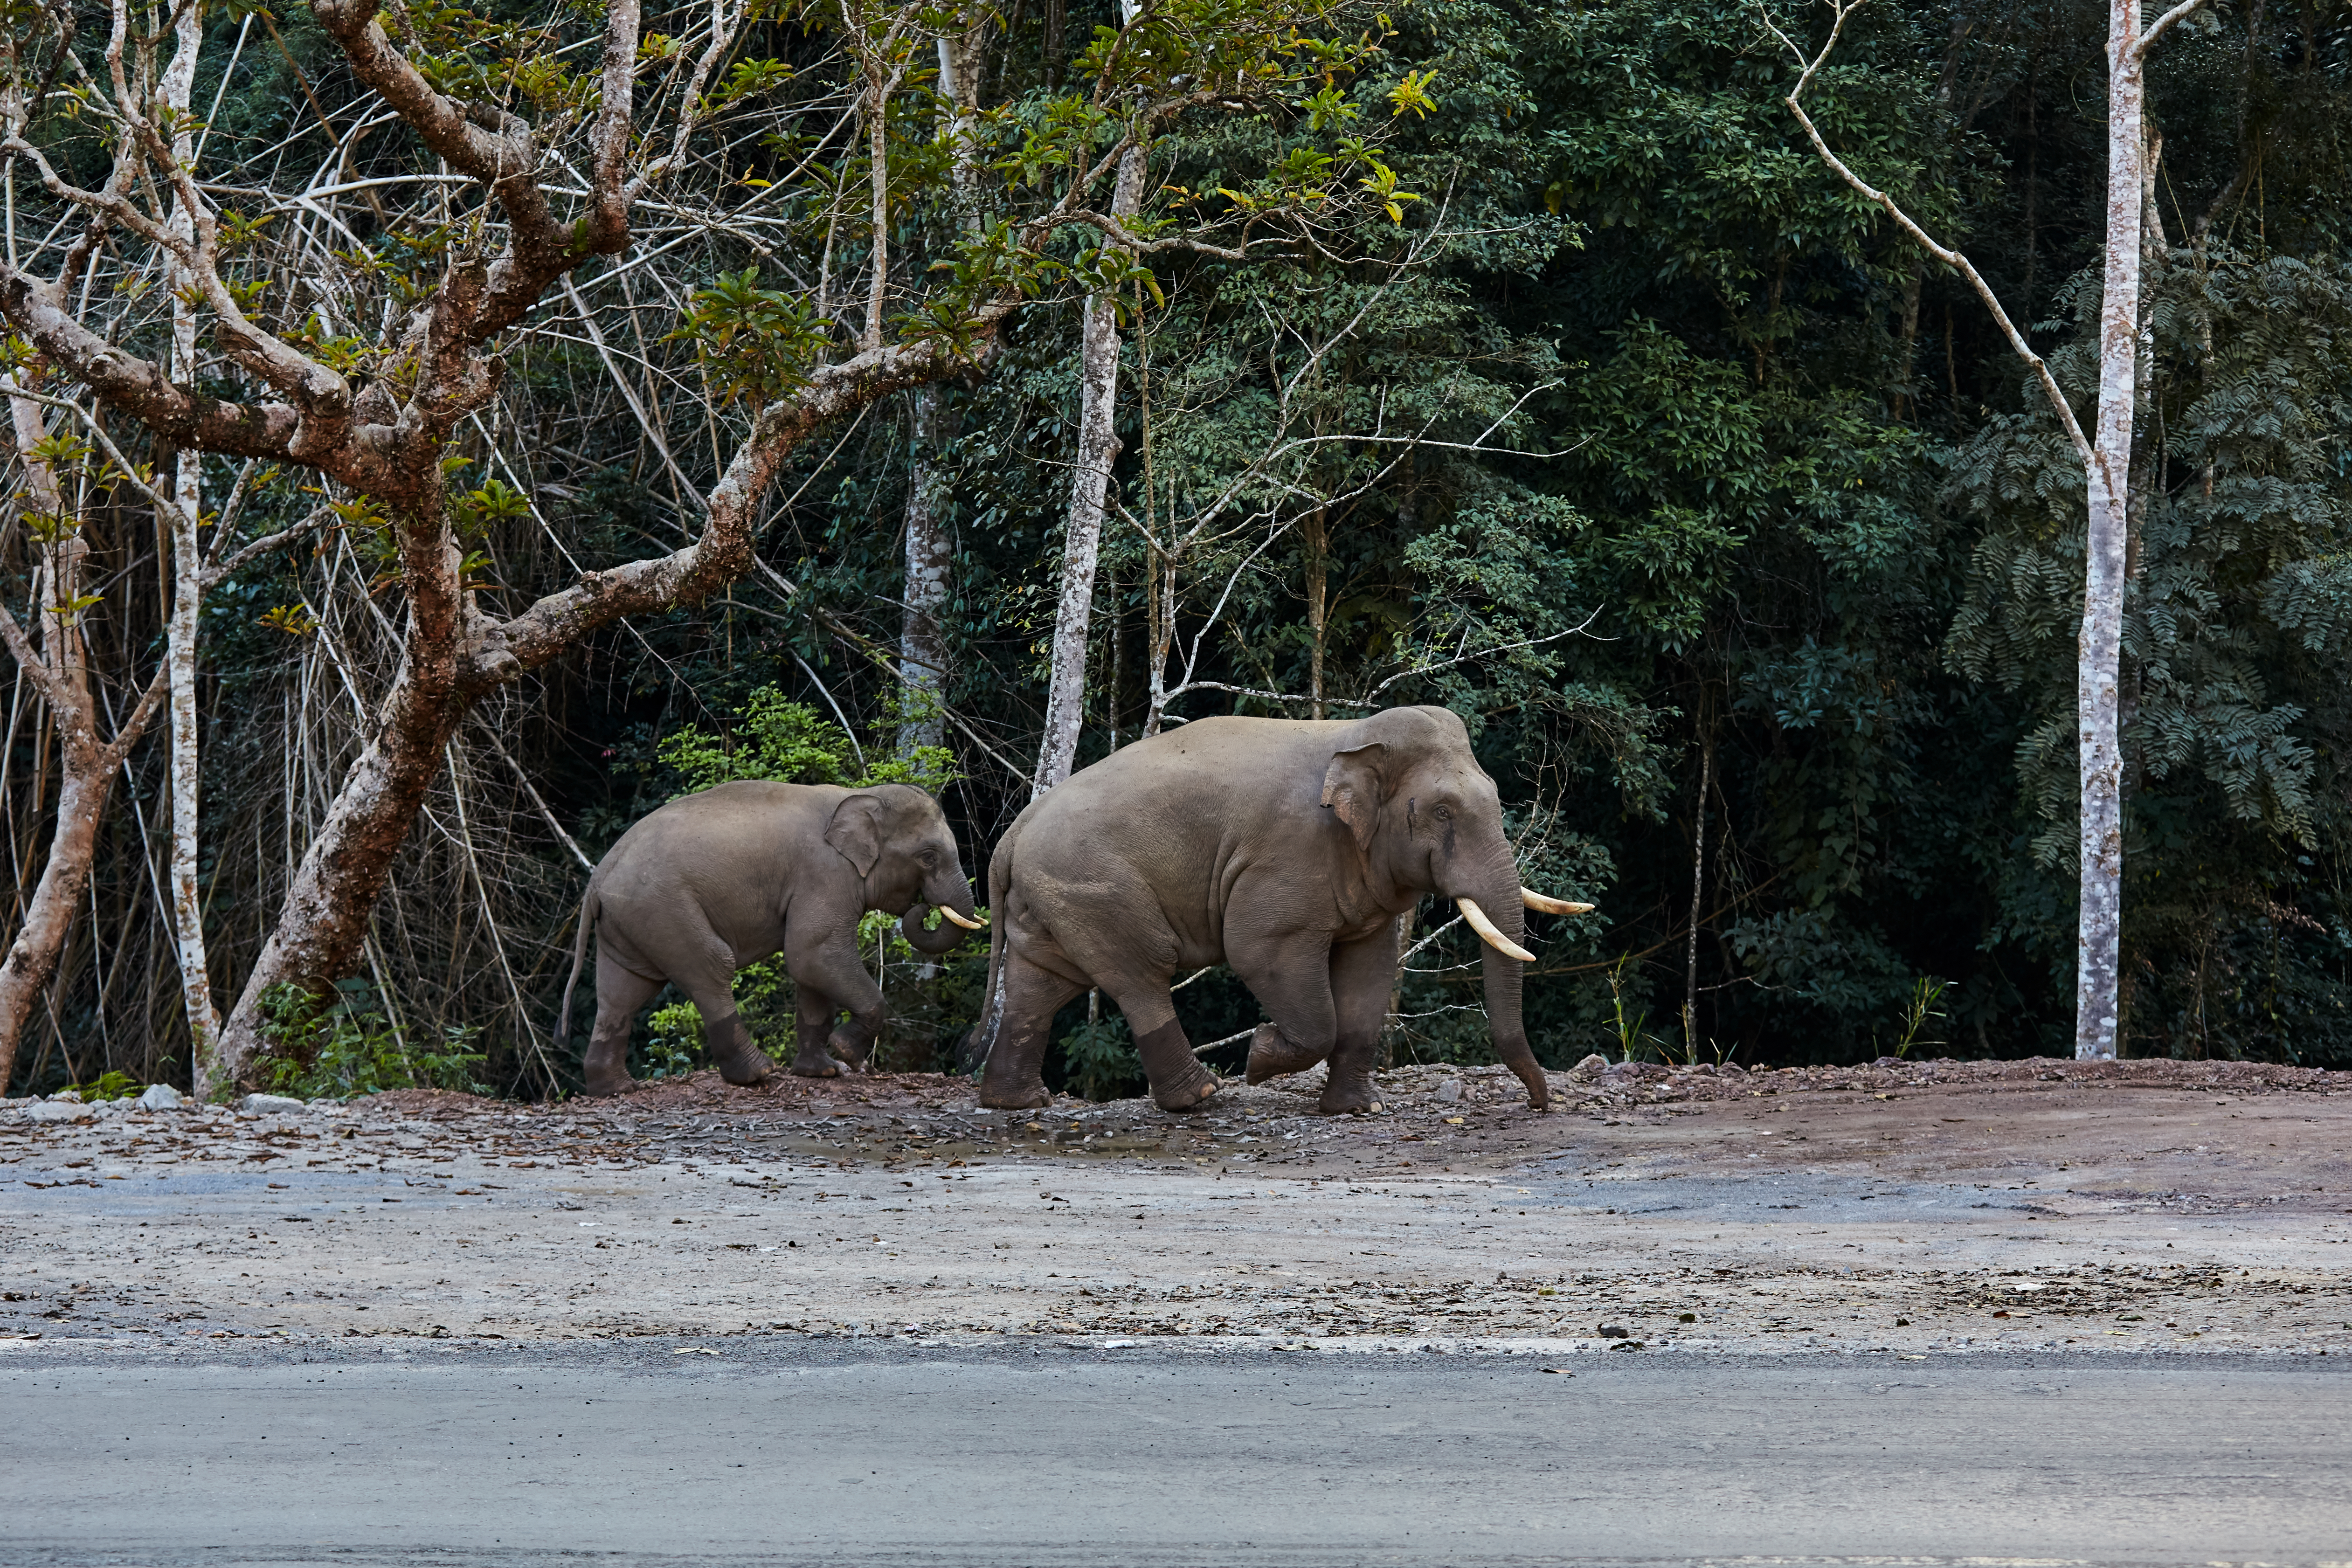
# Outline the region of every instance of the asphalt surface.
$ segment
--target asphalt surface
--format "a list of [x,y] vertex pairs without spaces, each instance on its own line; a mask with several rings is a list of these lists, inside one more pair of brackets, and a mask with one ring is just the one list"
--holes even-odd
[[2310,1355],[1587,1355],[1560,1375],[1539,1356],[1258,1351],[1045,1341],[935,1349],[739,1334],[722,1339],[489,1346],[420,1342],[141,1352],[45,1343],[0,1354],[0,1564],[1555,1564],[1817,1562],[2343,1564],[2352,1561],[2352,1359]]

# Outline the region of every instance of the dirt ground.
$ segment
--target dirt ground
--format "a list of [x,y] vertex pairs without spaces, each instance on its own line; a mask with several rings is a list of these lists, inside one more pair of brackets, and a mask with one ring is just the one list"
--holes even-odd
[[707,1074],[608,1100],[524,1106],[439,1093],[402,1093],[283,1113],[100,1109],[80,1121],[32,1121],[24,1103],[0,1103],[0,1346],[321,1337],[512,1339],[794,1333],[955,1342],[978,1336],[1186,1337],[1334,1350],[1515,1350],[1563,1357],[1622,1350],[1877,1351],[1895,1355],[2048,1347],[2352,1353],[2352,1075],[2239,1063],[1883,1062],[1876,1067],[1769,1071],[1636,1067],[1554,1075],[1555,1106],[1539,1115],[1501,1070],[1413,1068],[1383,1074],[1380,1113],[1333,1119],[1311,1112],[1319,1075],[1224,1091],[1198,1114],[1171,1117],[1140,1100],[1013,1113],[978,1110],[968,1080],[886,1075],[734,1090]]

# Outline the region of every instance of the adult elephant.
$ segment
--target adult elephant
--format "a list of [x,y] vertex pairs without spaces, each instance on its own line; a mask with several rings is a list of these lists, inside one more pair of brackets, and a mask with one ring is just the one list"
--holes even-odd
[[[596,1017],[584,1063],[588,1095],[612,1094],[628,1087],[625,1047],[635,1015],[667,980],[688,993],[702,1018],[711,1055],[728,1083],[751,1086],[770,1081],[775,1066],[751,1040],[736,1009],[731,987],[736,969],[782,951],[797,992],[797,1053],[791,1071],[803,1076],[833,1076],[863,1064],[883,1025],[883,995],[858,952],[857,925],[867,910],[901,915],[900,931],[919,952],[940,955],[980,925],[951,831],[934,799],[919,789],[897,784],[861,789],[737,780],[673,800],[635,824],[604,856],[588,882],[557,1038],[568,1039],[572,999],[592,925],[597,934]],[[936,933],[923,928],[923,915],[933,905],[945,916]]]
[[1250,1082],[1329,1060],[1324,1112],[1373,1109],[1372,1062],[1399,965],[1398,918],[1427,894],[1453,899],[1485,942],[1485,983],[1492,1041],[1541,1109],[1549,1085],[1528,1044],[1520,1015],[1522,906],[1568,914],[1586,910],[1522,890],[1493,780],[1477,766],[1463,722],[1445,708],[1390,709],[1349,723],[1230,717],[1200,720],[1117,751],[1032,802],[999,842],[989,873],[994,922],[988,1002],[974,1044],[987,1054],[980,1100],[992,1107],[1040,1106],[1049,1099],[1040,1073],[1051,1018],[1065,1002],[1090,985],[1106,991],[1128,1018],[1157,1104],[1188,1110],[1214,1093],[1218,1082],[1194,1058],[1170,998],[1177,971],[1228,963],[1272,1017],[1252,1045]]

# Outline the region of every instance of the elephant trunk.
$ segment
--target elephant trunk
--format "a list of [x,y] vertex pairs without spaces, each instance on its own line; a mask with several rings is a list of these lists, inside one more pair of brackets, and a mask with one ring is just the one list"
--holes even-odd
[[1457,896],[1458,904],[1473,928],[1480,928],[1485,998],[1492,1042],[1498,1056],[1527,1087],[1530,1107],[1540,1111],[1549,1103],[1549,1083],[1529,1046],[1522,1020],[1522,958],[1502,950],[1498,936],[1516,952],[1523,954],[1524,915],[1516,867],[1506,858],[1500,872],[1486,879],[1487,884],[1475,896]]
[[[915,950],[928,956],[940,956],[961,945],[976,926],[974,901],[969,883],[959,874],[938,877],[924,891],[921,901],[909,907],[899,922],[900,934]],[[926,930],[923,922],[932,908],[953,912],[961,921],[942,916],[936,930]]]

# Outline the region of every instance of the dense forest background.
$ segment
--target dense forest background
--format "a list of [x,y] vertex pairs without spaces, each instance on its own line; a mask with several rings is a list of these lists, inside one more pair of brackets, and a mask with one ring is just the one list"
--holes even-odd
[[[1982,305],[1824,170],[1781,103],[1794,72],[1750,5],[1690,0],[1540,5],[1448,0],[1323,18],[1330,37],[1378,43],[1313,105],[1196,104],[1151,147],[1148,215],[1259,201],[1323,117],[1377,129],[1395,192],[1304,245],[1153,251],[1123,277],[1117,457],[1090,627],[1080,766],[1160,724],[1231,712],[1344,717],[1369,704],[1442,703],[1465,717],[1510,808],[1530,888],[1597,903],[1595,915],[1533,922],[1527,1023],[1538,1053],[1835,1062],[1887,1054],[2063,1055],[2073,1036],[2074,633],[2083,576],[2081,470]],[[377,1053],[432,1054],[464,1079],[529,1095],[574,1088],[589,1007],[552,1038],[585,864],[663,800],[730,773],[857,779],[919,741],[974,871],[1031,794],[1078,432],[1081,288],[1064,279],[1016,312],[986,371],[883,401],[796,449],[761,528],[757,569],[700,605],[617,625],[479,705],[457,734],[334,1019],[289,1046],[290,1082]],[[2344,747],[2352,738],[2352,12],[2339,0],[2237,0],[2208,6],[2153,57],[2150,107],[2160,138],[2127,638],[2126,1053],[2352,1064],[2352,918]],[[675,544],[748,410],[708,323],[844,245],[794,185],[839,47],[823,12],[793,10],[746,29],[727,114],[703,128],[709,180],[512,334],[502,390],[456,466],[475,591],[525,601],[580,570]],[[1862,14],[1811,104],[1842,153],[1973,259],[2077,398],[2087,399],[2104,193],[2104,6],[1886,1]],[[214,987],[236,993],[397,657],[364,528],[351,519],[247,563],[209,591],[202,659],[203,890]],[[433,264],[450,231],[383,214],[368,183],[430,168],[303,10],[210,12],[193,101],[210,107],[205,171],[225,189],[322,169],[255,243],[253,266],[334,335],[335,290],[268,248],[313,223],[387,289]],[[91,888],[11,1092],[126,1074],[186,1082],[188,1048],[162,870],[164,759],[152,740],[126,763]],[[977,91],[1006,189],[1080,50],[1119,17],[1087,0],[1009,0],[986,16]],[[156,520],[121,491],[85,524],[106,581],[91,655],[121,694],[153,669],[169,598]],[[1390,1048],[1401,1059],[1486,1060],[1475,951],[1457,927],[1412,954]],[[891,264],[919,277],[970,222],[945,152],[923,183],[923,147],[949,121],[917,69],[892,107],[908,170]],[[899,1018],[887,1065],[943,1067],[976,1008],[980,946],[934,970],[872,944]],[[910,501],[951,543],[940,712],[910,711],[902,669]],[[20,909],[56,814],[38,701],[18,680],[8,716],[5,810]],[[1049,1076],[1093,1093],[1135,1087],[1116,1029],[1074,1006]],[[1196,1041],[1249,1028],[1255,1004],[1220,971],[1177,995]],[[691,1064],[693,1030],[657,1003],[632,1061],[640,1073]],[[295,475],[251,487],[252,531],[332,503]],[[764,975],[744,986],[747,1014],[786,1029],[791,1009]],[[5,591],[29,604],[29,535],[10,521]],[[12,174],[12,225],[38,219],[40,193]],[[239,482],[226,458],[205,475],[208,508]]]

